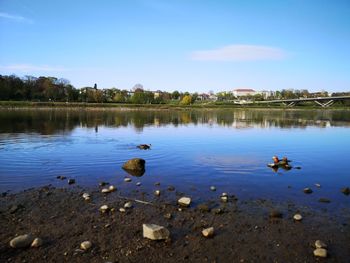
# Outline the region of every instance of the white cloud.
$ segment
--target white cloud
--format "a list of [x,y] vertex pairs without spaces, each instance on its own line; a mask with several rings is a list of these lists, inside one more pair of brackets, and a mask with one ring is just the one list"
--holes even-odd
[[67,69],[63,67],[55,66],[41,65],[21,64],[15,64],[11,65],[8,65],[4,66],[0,65],[0,70],[8,71],[25,72],[56,72],[67,71]]
[[4,12],[0,12],[0,18],[10,19],[11,20],[19,22],[33,23],[34,22],[30,19],[26,18],[22,16],[9,14]]
[[196,51],[192,52],[191,57],[192,60],[207,61],[245,61],[268,60],[279,60],[284,59],[287,55],[285,51],[279,48],[271,47],[267,46],[247,45],[231,45],[211,50],[206,50]]

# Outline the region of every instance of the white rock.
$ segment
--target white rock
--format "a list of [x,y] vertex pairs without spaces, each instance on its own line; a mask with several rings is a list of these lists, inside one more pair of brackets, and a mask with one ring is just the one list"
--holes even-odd
[[225,192],[221,194],[221,196],[225,196],[228,197],[228,194]]
[[214,228],[212,227],[208,228],[207,228],[202,231],[203,236],[206,237],[212,237],[214,234]]
[[146,238],[153,240],[161,240],[166,239],[169,237],[170,233],[165,227],[153,224],[143,224],[143,237]]
[[326,258],[327,256],[327,250],[323,248],[317,248],[313,251],[314,255],[314,256],[318,257],[322,257]]
[[10,246],[14,248],[25,248],[30,246],[34,239],[34,237],[33,236],[29,234],[24,234],[26,235],[21,235],[16,237],[10,241]]
[[89,198],[90,198],[90,194],[88,193],[84,193],[82,196],[84,199]]
[[141,186],[141,182],[137,182],[136,185],[137,186]]
[[320,240],[316,240],[315,243],[315,247],[318,248],[327,248],[327,245],[323,242]]
[[322,187],[321,186],[319,183],[317,183],[314,185],[318,188]]
[[89,241],[85,241],[80,244],[80,248],[83,250],[87,250],[91,248],[92,247],[92,243]]
[[212,191],[216,191],[216,187],[215,186],[211,186],[210,189]]
[[100,191],[103,193],[110,193],[110,190],[108,188],[104,188]]
[[127,212],[126,211],[126,209],[124,208],[119,208],[119,211],[123,213]]
[[110,208],[106,205],[104,205],[100,207],[100,211],[104,213],[108,211],[109,209]]
[[112,192],[116,190],[115,186],[111,185],[110,185],[108,189],[111,193]]
[[187,197],[182,197],[178,200],[178,204],[179,204],[183,206],[189,206],[191,202],[191,198]]
[[224,202],[227,202],[228,201],[228,197],[226,196],[221,196],[221,200]]
[[155,190],[154,193],[156,196],[160,196],[160,190]]
[[302,216],[299,214],[295,214],[293,217],[294,220],[297,221],[301,221],[302,220]]
[[35,247],[36,248],[42,246],[43,242],[41,238],[35,238],[31,244],[31,247]]
[[124,204],[124,208],[132,208],[133,205],[132,202],[127,202]]
[[131,182],[132,180],[132,179],[127,177],[123,179],[125,180],[123,181],[127,182]]

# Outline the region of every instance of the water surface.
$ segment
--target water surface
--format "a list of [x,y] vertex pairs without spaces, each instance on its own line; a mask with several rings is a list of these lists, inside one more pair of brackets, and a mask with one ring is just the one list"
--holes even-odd
[[[328,206],[345,207],[350,205],[350,197],[344,196],[339,189],[350,185],[350,174],[348,166],[350,159],[350,111],[296,110],[289,111],[279,110],[185,110],[180,111],[166,110],[104,110],[33,109],[29,110],[0,110],[0,191],[14,191],[50,184],[58,186],[66,186],[66,182],[57,181],[56,176],[61,175],[76,179],[77,183],[82,186],[96,186],[99,181],[107,181],[126,191],[134,189],[137,181],[142,182],[142,190],[152,190],[156,181],[161,182],[161,186],[173,185],[180,191],[199,199],[214,197],[222,192],[234,193],[241,198],[265,198],[288,200],[307,204],[316,201],[321,197],[329,198],[333,202]],[[128,185],[122,181],[128,174],[120,168],[127,159],[138,157],[146,159],[146,172],[142,177],[136,178]],[[301,166],[301,170],[293,169],[289,171],[279,170],[275,172],[265,165],[271,162],[272,155],[286,156],[293,161],[292,166]],[[152,144],[151,150],[140,150],[135,147],[143,142]],[[315,192],[307,197],[301,190],[305,187],[311,187]],[[216,185],[218,192],[209,191],[210,185]],[[314,187],[315,182],[321,184],[321,189]]]

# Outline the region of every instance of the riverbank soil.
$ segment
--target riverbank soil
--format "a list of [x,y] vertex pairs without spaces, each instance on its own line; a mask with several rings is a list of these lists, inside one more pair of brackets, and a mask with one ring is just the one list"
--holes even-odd
[[[329,212],[315,211],[305,207],[297,207],[293,204],[275,203],[266,200],[244,201],[229,195],[228,203],[221,203],[220,198],[201,204],[192,204],[187,208],[182,208],[177,205],[177,199],[181,195],[175,191],[163,193],[158,197],[151,194],[137,193],[131,198],[121,197],[117,191],[103,195],[99,189],[82,189],[77,186],[67,189],[48,186],[12,194],[3,195],[0,199],[0,262],[350,262],[350,220],[349,211],[341,211],[333,217]],[[143,223],[156,224],[166,227],[170,232],[170,238],[162,241],[155,241],[143,238],[142,227]],[[16,236],[30,233],[43,240],[43,245],[37,248],[11,248],[8,242]],[[327,244],[327,258],[316,258],[313,254],[315,240],[321,240]],[[216,232],[212,238],[202,237],[202,229],[213,226]],[[80,249],[80,244],[84,241],[91,241],[92,247],[85,251]],[[123,212],[118,210],[131,200],[134,206]],[[102,213],[98,210],[103,204],[115,210]],[[293,220],[293,215],[298,212],[303,216],[303,220],[299,222]],[[89,192],[91,198],[88,202],[82,198],[83,192]],[[140,203],[134,199],[146,200],[150,203]]]

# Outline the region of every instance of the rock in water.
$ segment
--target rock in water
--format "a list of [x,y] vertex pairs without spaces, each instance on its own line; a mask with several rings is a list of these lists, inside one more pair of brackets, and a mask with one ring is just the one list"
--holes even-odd
[[36,248],[42,246],[43,242],[41,238],[35,238],[31,244],[31,248],[32,247]]
[[160,196],[160,190],[155,190],[154,193],[156,196]]
[[304,188],[303,191],[303,192],[307,194],[311,194],[313,192],[312,189],[308,188]]
[[14,248],[24,248],[29,247],[32,243],[34,239],[34,237],[33,236],[29,234],[24,234],[26,235],[21,235],[16,237],[10,241],[10,246]]
[[92,243],[89,241],[85,241],[81,243],[80,246],[81,249],[86,250],[90,249],[92,247]]
[[318,248],[327,248],[327,245],[323,242],[320,240],[316,240],[315,243],[315,247]]
[[122,168],[128,170],[133,170],[140,171],[145,170],[145,160],[143,159],[138,158],[134,158],[129,160],[123,164]]
[[350,188],[348,187],[344,187],[346,188],[342,188],[341,191],[342,193],[346,195],[350,195]]
[[215,186],[211,186],[210,189],[212,191],[216,191],[216,187]]
[[68,182],[69,185],[74,184],[75,184],[75,179],[69,179]]
[[325,198],[321,198],[320,197],[319,202],[324,203],[329,203],[332,201],[329,199]]
[[212,237],[214,234],[214,228],[212,227],[208,228],[207,228],[202,231],[203,236],[206,237]]
[[168,238],[170,234],[169,230],[162,226],[157,225],[153,224],[143,224],[143,237],[153,240],[163,240]]
[[132,180],[132,179],[127,177],[123,179],[125,180],[123,181],[127,182],[131,182]]
[[327,256],[327,250],[323,248],[318,248],[313,251],[315,252],[313,252],[316,257],[321,257],[326,258]]
[[108,189],[111,193],[112,192],[116,190],[116,187],[112,185],[110,185]]
[[179,205],[186,206],[186,207],[190,205],[191,202],[191,198],[187,197],[181,197],[178,201],[178,203]]

